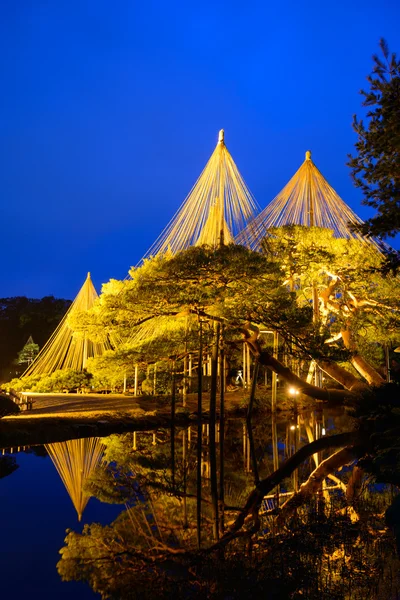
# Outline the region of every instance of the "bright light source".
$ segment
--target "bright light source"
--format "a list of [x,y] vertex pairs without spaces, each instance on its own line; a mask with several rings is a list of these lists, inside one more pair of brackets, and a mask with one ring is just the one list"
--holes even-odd
[[291,387],[288,389],[288,393],[293,396],[299,394],[299,390],[295,389],[297,388]]
[[296,426],[295,428],[295,425],[291,425],[290,428],[291,430],[295,430]]
[[326,429],[324,428],[322,428],[322,435],[323,437],[326,433]]

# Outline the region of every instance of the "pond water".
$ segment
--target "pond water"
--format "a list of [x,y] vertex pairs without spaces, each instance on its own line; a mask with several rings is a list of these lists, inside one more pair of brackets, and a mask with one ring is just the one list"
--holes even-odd
[[83,523],[98,522],[106,524],[115,519],[121,509],[115,505],[104,504],[92,497],[79,524],[76,512],[56,469],[48,456],[38,456],[29,451],[12,454],[20,468],[8,476],[0,479],[0,497],[2,552],[2,559],[0,563],[0,576],[3,598],[11,599],[36,598],[48,599],[53,598],[65,599],[73,597],[80,600],[97,596],[84,584],[72,582],[62,582],[56,570],[56,564],[59,559],[59,550],[63,545],[66,528],[81,530]]
[[[197,439],[195,423],[190,429],[176,429],[172,438],[170,429],[114,435],[103,439],[95,438],[20,449],[4,449],[2,461],[9,457],[15,459],[18,468],[0,479],[0,502],[2,549],[0,568],[3,598],[8,600],[70,598],[81,600],[99,597],[86,582],[62,581],[57,568],[67,529],[80,534],[86,524],[112,525],[121,514],[127,518],[122,522],[124,531],[131,528],[129,541],[138,549],[166,546],[195,548],[197,543],[196,516]],[[253,432],[255,456],[261,479],[272,473],[276,464],[280,464],[298,448],[314,437],[341,432],[349,428],[349,420],[343,411],[325,410],[271,422],[270,417],[256,420]],[[254,485],[253,458],[246,428],[241,419],[227,419],[225,432],[224,499],[227,505],[241,508]],[[210,434],[208,425],[204,423],[202,437],[202,519],[201,542],[203,547],[212,544],[213,528],[210,499],[210,471],[213,467],[209,450]],[[264,505],[263,510],[273,509],[284,501],[314,467],[310,458],[299,472],[281,483],[279,500],[274,492]],[[217,478],[220,491],[220,458],[217,452]],[[331,495],[337,484],[327,480],[326,487],[332,487]],[[216,427],[216,446],[220,443],[220,430]],[[159,597],[155,584],[152,597]],[[89,493],[97,495],[87,502]]]

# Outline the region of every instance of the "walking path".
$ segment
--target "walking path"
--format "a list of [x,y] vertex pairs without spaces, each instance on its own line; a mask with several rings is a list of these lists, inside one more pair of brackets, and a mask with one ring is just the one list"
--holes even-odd
[[[159,411],[170,412],[171,402],[170,396],[130,396],[118,394],[41,394],[30,393],[29,397],[33,399],[33,410],[23,412],[15,417],[6,417],[6,420],[56,417],[60,418],[64,417],[71,418],[74,414],[89,418],[95,414],[112,413],[128,413],[140,411],[149,412]],[[225,405],[227,411],[235,410],[246,405],[247,392],[242,390],[233,392],[225,392]],[[197,413],[197,394],[189,394],[186,399],[186,410],[190,413]],[[207,412],[209,408],[209,394],[203,393],[203,412]],[[183,408],[183,396],[179,394],[176,398],[176,410]]]

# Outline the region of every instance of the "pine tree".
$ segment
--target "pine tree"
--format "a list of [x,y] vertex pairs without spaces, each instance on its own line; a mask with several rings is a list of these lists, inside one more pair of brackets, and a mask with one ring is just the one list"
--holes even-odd
[[357,152],[355,156],[350,155],[348,165],[352,171],[351,175],[355,185],[361,189],[364,195],[363,204],[375,208],[378,213],[359,227],[360,232],[369,236],[394,237],[400,230],[400,62],[394,53],[390,54],[386,40],[380,39],[381,58],[375,54],[373,58],[374,64],[371,75],[367,77],[370,87],[369,91],[360,91],[364,98],[362,106],[369,108],[365,121],[359,120],[354,116],[353,127],[359,137],[355,147]]

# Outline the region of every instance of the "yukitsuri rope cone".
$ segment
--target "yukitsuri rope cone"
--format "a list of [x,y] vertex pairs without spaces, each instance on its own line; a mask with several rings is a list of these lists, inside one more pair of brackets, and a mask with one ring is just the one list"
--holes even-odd
[[357,225],[363,222],[339,196],[326,180],[311,159],[311,152],[307,150],[304,162],[284,188],[249,225],[246,229],[237,235],[235,242],[243,244],[250,243],[251,249],[259,250],[267,233],[268,229],[290,225],[312,226],[330,229],[336,238],[355,238],[374,245],[378,248],[383,248],[384,244],[380,241],[364,237],[352,229],[352,225]]
[[80,522],[82,515],[90,497],[84,490],[84,486],[87,481],[101,462],[104,448],[101,438],[96,437],[94,438],[77,439],[49,444],[45,444],[46,449],[59,474],[76,510]]
[[[144,257],[144,259],[157,255],[173,256],[178,252],[193,246],[205,245],[217,248],[224,244],[233,243],[236,234],[244,229],[260,210],[258,205],[239,172],[225,144],[224,130],[220,130],[216,147],[204,169],[191,191],[171,221]],[[179,319],[166,317],[159,317],[150,323],[134,329],[129,343],[138,343],[168,332],[172,335],[181,328],[190,328],[195,325],[196,319],[189,317]]]
[[172,255],[191,246],[205,244],[216,247],[223,243],[231,243],[236,235],[241,231],[260,210],[256,201],[247,187],[234,162],[225,144],[224,130],[220,130],[217,146],[196,183],[175,215],[156,241],[148,251],[144,258],[148,258],[160,253],[168,253]]
[[87,359],[93,357],[103,354],[105,350],[111,349],[110,342],[92,342],[84,337],[79,337],[75,335],[68,323],[68,319],[72,313],[80,311],[88,311],[93,305],[98,296],[93,284],[89,272],[87,278],[81,289],[60,323],[50,338],[31,365],[24,372],[23,377],[39,374],[50,374],[59,369],[71,369],[79,371],[83,370],[86,366]]

